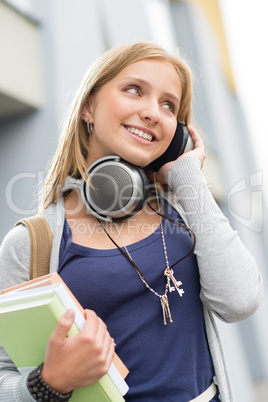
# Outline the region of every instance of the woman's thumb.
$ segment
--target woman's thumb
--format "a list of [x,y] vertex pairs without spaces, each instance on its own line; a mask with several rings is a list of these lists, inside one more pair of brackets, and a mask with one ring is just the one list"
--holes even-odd
[[52,335],[52,337],[57,339],[60,340],[65,339],[74,321],[75,315],[74,311],[72,309],[68,309],[58,322],[56,327]]
[[72,321],[72,322],[74,321],[74,317],[75,315],[73,310],[72,309],[68,309],[65,313],[63,317],[68,320]]

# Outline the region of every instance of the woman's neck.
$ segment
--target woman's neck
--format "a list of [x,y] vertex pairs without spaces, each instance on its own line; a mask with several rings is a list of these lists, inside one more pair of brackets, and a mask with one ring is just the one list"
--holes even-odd
[[[65,215],[71,229],[73,242],[87,247],[103,249],[110,249],[115,247],[107,236],[96,217],[89,213],[83,203],[80,193],[76,191],[73,191],[65,197]],[[158,228],[161,218],[145,204],[142,210],[127,219],[117,221],[113,223],[102,221],[102,223],[107,231],[120,246],[120,236],[126,245],[132,244],[149,236]],[[150,204],[156,209],[158,209],[157,201],[155,198],[150,200]]]

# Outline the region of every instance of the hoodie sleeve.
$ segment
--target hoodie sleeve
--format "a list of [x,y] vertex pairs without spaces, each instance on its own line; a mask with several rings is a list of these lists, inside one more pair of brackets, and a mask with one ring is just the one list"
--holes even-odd
[[[9,232],[3,240],[0,250],[0,290],[1,290],[14,285],[29,280],[30,260],[30,240],[27,228],[25,228],[22,224]],[[25,369],[22,375],[18,370],[10,358],[0,345],[0,400],[4,402],[16,401],[25,402],[34,401],[27,389],[26,383],[28,375],[32,368]]]
[[200,275],[201,290],[200,297],[203,303],[222,320],[228,322],[234,322],[244,320],[253,314],[261,302],[263,289],[262,279],[254,258],[246,248],[240,239],[238,233],[232,229],[229,222],[217,205],[210,191],[205,177],[200,168],[200,161],[192,156],[185,156],[174,163],[168,170],[166,176],[166,181],[175,195],[177,200],[183,208],[189,226],[194,232],[196,236],[196,242],[195,253],[197,258]]

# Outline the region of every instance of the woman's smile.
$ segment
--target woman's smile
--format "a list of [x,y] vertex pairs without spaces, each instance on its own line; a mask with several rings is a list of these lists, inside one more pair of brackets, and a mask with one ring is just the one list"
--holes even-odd
[[149,130],[135,126],[122,125],[124,126],[124,127],[131,135],[136,140],[140,141],[145,144],[151,143],[157,140],[154,134],[151,130]]

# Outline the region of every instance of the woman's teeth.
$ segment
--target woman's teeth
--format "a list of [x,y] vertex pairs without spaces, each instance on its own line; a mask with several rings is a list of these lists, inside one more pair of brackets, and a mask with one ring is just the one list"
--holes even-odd
[[132,127],[127,127],[127,130],[133,134],[135,134],[142,138],[147,139],[145,140],[152,141],[153,139],[153,135],[146,133],[145,134],[142,130],[136,129]]

